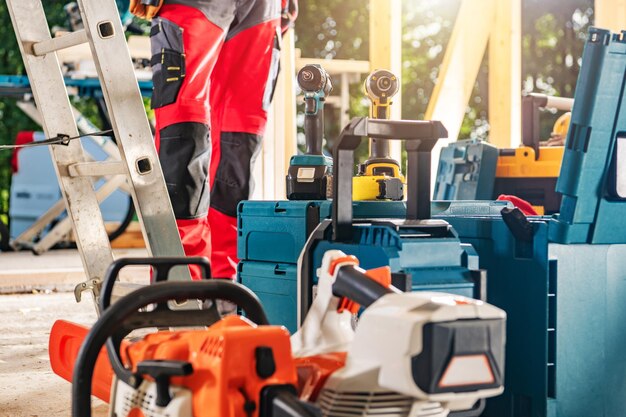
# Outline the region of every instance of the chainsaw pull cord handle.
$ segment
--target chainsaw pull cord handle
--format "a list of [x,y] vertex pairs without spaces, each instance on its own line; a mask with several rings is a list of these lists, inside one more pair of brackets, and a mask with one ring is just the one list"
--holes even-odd
[[305,134],[306,155],[322,155],[322,151],[324,131],[324,114],[323,114],[325,98],[329,95],[332,90],[332,83],[329,75],[319,64],[311,64],[303,67],[299,72],[297,78],[298,85],[304,94],[305,110],[304,130]]
[[[90,330],[80,349],[74,369],[72,388],[72,417],[91,417],[91,402],[92,380],[95,365],[98,355],[108,339],[114,336],[123,337],[135,329],[150,327],[189,326],[198,326],[203,318],[198,310],[177,310],[140,312],[138,310],[153,304],[165,305],[168,301],[201,299],[199,300],[221,299],[233,302],[245,311],[249,319],[259,325],[267,325],[269,322],[259,301],[252,291],[241,285],[227,280],[208,280],[204,281],[178,282],[159,282],[139,289],[124,297],[107,309]],[[109,351],[109,357],[117,377],[135,388],[141,383],[142,377],[125,368],[119,356],[119,338],[116,352]]]
[[336,279],[332,286],[333,295],[337,297],[345,297],[366,308],[385,295],[393,293],[393,291],[368,277],[362,269],[352,265],[343,265],[337,272]]
[[333,192],[334,200],[332,209],[333,235],[333,241],[349,241],[352,237],[352,224],[353,220],[352,205],[352,179],[354,168],[354,152],[361,142],[362,138],[405,140],[408,157],[407,178],[407,220],[430,219],[430,179],[431,151],[440,138],[447,138],[448,132],[440,121],[431,121],[383,120],[360,117],[353,119],[344,129],[337,140],[333,153],[334,160],[333,169]]

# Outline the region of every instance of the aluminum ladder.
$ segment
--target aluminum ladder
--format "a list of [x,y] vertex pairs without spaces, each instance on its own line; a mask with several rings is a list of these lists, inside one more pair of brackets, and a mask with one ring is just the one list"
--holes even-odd
[[[85,154],[80,141],[72,141],[65,145],[51,145],[51,152],[66,207],[76,238],[77,244],[88,279],[76,287],[75,293],[78,302],[83,291],[92,291],[97,310],[101,280],[113,260],[113,256],[93,183],[94,178],[124,176],[133,199],[149,254],[153,256],[184,256],[183,250],[134,70],[115,0],[77,0],[85,29],[52,38],[41,0],[6,0],[37,108],[40,112],[43,126],[48,138],[63,135],[78,137],[78,131],[56,51],[85,43],[89,44],[97,70],[120,155],[120,161],[93,162]],[[170,279],[183,280],[191,279],[187,268],[178,268]]]

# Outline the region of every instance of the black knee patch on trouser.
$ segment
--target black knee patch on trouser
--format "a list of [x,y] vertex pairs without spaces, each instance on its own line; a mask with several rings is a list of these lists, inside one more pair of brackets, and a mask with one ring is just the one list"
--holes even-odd
[[204,124],[187,122],[172,125],[160,130],[160,140],[159,157],[176,219],[189,219],[206,216],[208,210],[210,198],[208,179],[208,174],[211,152],[211,145],[208,126]]
[[261,136],[253,134],[238,132],[222,132],[220,140],[221,154],[211,193],[211,207],[231,217],[237,217],[237,206],[241,201],[249,199],[253,189],[253,182],[251,176],[254,164],[261,148]]

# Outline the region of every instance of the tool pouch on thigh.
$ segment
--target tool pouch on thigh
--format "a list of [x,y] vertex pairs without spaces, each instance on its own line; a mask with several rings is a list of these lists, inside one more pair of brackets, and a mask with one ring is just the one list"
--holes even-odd
[[153,109],[159,108],[174,103],[177,99],[180,90],[185,76],[185,58],[183,40],[183,30],[176,24],[166,19],[160,18],[156,18],[152,20],[151,34],[151,48],[152,54],[151,63],[153,74],[153,93],[151,103]]

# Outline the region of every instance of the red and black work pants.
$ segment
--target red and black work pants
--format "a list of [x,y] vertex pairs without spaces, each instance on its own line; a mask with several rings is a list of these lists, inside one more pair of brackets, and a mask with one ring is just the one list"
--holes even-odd
[[[186,256],[210,256],[213,277],[234,278],[236,274],[237,207],[239,202],[250,197],[253,186],[251,175],[255,160],[260,152],[269,107],[279,69],[280,29],[280,0],[221,0],[203,7],[166,3],[152,23],[151,40],[154,90],[152,100],[156,118],[156,145]],[[192,278],[200,279],[199,270],[192,268]]]

